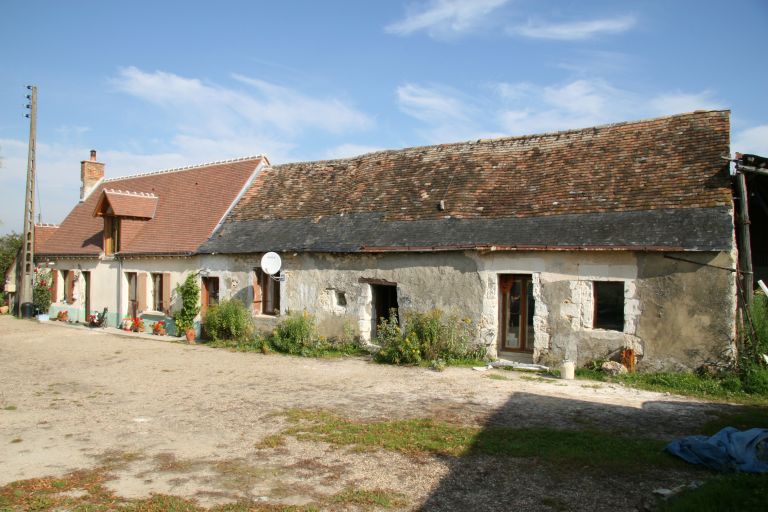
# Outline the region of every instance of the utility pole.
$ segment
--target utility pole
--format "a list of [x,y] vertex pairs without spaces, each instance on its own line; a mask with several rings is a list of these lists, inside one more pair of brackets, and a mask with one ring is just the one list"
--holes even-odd
[[749,210],[749,199],[745,174],[740,168],[741,159],[741,155],[737,153],[736,172],[737,170],[736,183],[737,193],[739,201],[738,225],[741,244],[739,248],[739,267],[741,272],[745,306],[749,312],[752,308],[754,280],[752,264],[750,227]]
[[26,115],[30,120],[27,178],[26,186],[23,240],[22,250],[20,290],[19,297],[19,313],[22,318],[28,318],[33,316],[34,310],[32,303],[33,293],[34,261],[34,236],[35,226],[34,222],[35,208],[35,180],[36,158],[36,122],[37,100],[37,86],[30,85],[26,88],[32,92],[25,97],[31,102],[25,106],[31,111]]

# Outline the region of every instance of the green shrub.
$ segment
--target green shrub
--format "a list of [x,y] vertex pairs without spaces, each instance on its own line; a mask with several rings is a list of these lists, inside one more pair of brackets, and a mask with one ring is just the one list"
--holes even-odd
[[403,328],[401,331],[393,311],[388,319],[383,320],[378,327],[376,341],[381,347],[375,357],[377,361],[395,364],[418,364],[424,361],[435,361],[440,360],[450,364],[461,361],[485,359],[486,355],[486,348],[474,342],[475,330],[469,320],[463,320],[454,315],[447,316],[441,311],[436,309],[425,313],[411,312],[406,314]]
[[340,339],[321,337],[317,330],[314,316],[304,310],[302,313],[289,313],[287,317],[279,323],[268,338],[269,347],[278,352],[309,357],[348,355],[354,355],[364,353],[350,327],[345,326],[345,333]]
[[40,270],[35,273],[33,285],[33,303],[37,311],[42,314],[48,314],[52,300],[52,296],[50,288],[51,282],[51,278],[50,271],[44,270]]
[[215,341],[222,340],[244,340],[250,338],[253,332],[253,327],[250,313],[246,307],[240,302],[235,300],[226,300],[217,305],[210,307],[206,313],[204,321],[205,334]]
[[763,367],[756,364],[749,364],[742,369],[742,387],[746,393],[768,396],[768,368]]
[[195,319],[200,310],[199,302],[200,287],[197,281],[198,273],[189,273],[184,282],[176,286],[176,292],[180,298],[182,303],[181,309],[173,314],[173,318],[178,334],[182,334],[187,330],[193,328]]
[[768,298],[761,292],[757,292],[754,297],[750,315],[754,331],[748,330],[747,343],[745,347],[745,357],[754,362],[759,364],[764,362],[762,358],[762,354],[768,354]]
[[294,313],[289,313],[287,317],[277,325],[271,336],[270,341],[273,348],[280,352],[297,355],[306,355],[318,344],[319,338],[316,327],[314,316],[305,311],[300,314]]

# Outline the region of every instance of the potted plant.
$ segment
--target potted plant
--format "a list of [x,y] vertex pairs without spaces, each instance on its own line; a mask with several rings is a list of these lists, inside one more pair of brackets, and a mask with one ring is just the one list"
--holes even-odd
[[165,321],[161,320],[156,322],[153,325],[152,331],[154,335],[165,335],[166,333]]
[[131,330],[134,332],[143,332],[145,326],[143,320],[139,317],[134,317],[132,320],[132,325]]
[[191,273],[186,277],[185,281],[176,287],[176,293],[181,300],[182,308],[173,314],[173,319],[178,333],[184,333],[188,342],[193,343],[195,338],[194,321],[200,310],[199,301],[200,287],[197,281],[197,273]]
[[132,320],[130,317],[126,317],[124,318],[123,318],[120,324],[120,328],[125,331],[129,331],[131,330]]

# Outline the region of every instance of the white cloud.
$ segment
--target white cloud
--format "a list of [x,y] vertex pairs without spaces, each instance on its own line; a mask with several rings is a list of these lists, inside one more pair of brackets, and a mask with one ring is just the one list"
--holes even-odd
[[431,37],[449,37],[468,32],[476,28],[492,13],[510,0],[431,0],[428,4],[409,5],[406,17],[385,27],[385,31],[399,35],[408,35],[420,31],[426,31]]
[[427,87],[411,84],[405,84],[397,88],[397,101],[400,109],[411,116],[422,121],[431,122],[450,120],[459,121],[467,121],[469,107],[455,96],[456,93],[445,88]]
[[661,94],[651,99],[649,103],[653,114],[658,115],[666,115],[699,110],[713,110],[722,108],[721,103],[712,98],[712,91],[703,91],[698,93],[691,93],[677,92]]
[[380,151],[384,149],[392,149],[390,148],[383,148],[378,146],[374,146],[353,144],[343,144],[329,149],[325,154],[325,158],[330,159],[336,159],[347,158],[373,152]]
[[631,16],[620,17],[561,23],[553,23],[529,21],[527,24],[508,28],[508,33],[536,39],[545,39],[567,41],[585,40],[603,34],[617,34],[630,30],[637,21]]
[[488,124],[482,115],[484,108],[478,101],[448,87],[424,86],[413,84],[405,84],[397,88],[397,98],[398,106],[401,111],[425,124],[427,128],[417,131],[429,143],[439,143],[497,136],[499,132],[489,131],[483,126]]
[[768,156],[768,124],[763,124],[734,133],[732,137],[731,151],[733,153],[737,152],[751,154],[756,154],[762,156]]
[[472,95],[436,86],[426,87],[414,84],[408,84],[397,88],[400,110],[422,123],[419,133],[428,143],[436,143],[485,137],[523,135],[589,127],[610,123],[679,113],[702,108],[718,108],[719,103],[710,91],[662,93],[653,96],[617,87],[600,78],[583,78],[560,84],[543,85],[526,82],[494,84],[486,90]]
[[369,117],[338,99],[332,98],[313,98],[297,91],[262,80],[233,74],[235,80],[250,87],[244,91],[205,83],[195,78],[187,78],[161,71],[148,73],[134,67],[122,68],[112,83],[121,91],[173,111],[178,117],[180,126],[186,131],[204,130],[209,137],[212,132],[228,136],[254,130],[279,130],[292,135],[307,129],[318,129],[333,133],[370,128],[374,124]]

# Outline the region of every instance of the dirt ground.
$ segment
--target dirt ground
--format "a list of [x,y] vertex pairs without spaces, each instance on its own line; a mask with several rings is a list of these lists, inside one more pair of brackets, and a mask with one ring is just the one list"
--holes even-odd
[[345,489],[383,489],[403,494],[407,510],[635,510],[642,498],[657,487],[670,487],[691,481],[696,475],[685,470],[665,471],[638,481],[630,477],[594,478],[587,474],[554,474],[540,469],[533,458],[414,456],[384,451],[361,452],[317,442],[301,442],[289,437],[285,445],[270,448],[256,447],[260,441],[286,427],[285,420],[273,414],[291,408],[323,408],[354,419],[431,418],[469,425],[546,426],[571,430],[594,426],[605,430],[665,440],[690,433],[724,406],[599,383],[546,379],[500,370],[481,372],[466,368],[449,368],[444,371],[376,365],[361,358],[327,360],[233,352],[196,345],[188,345],[0,316],[0,486],[14,481],[97,467],[107,458],[124,457],[125,463],[112,473],[108,486],[124,497],[145,497],[155,492],[193,498],[205,507],[245,499],[274,504],[309,504]]

